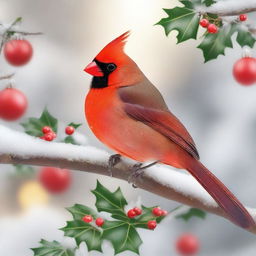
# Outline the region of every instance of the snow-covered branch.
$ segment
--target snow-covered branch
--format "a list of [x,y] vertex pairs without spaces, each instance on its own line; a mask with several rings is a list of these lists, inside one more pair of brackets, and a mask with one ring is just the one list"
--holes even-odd
[[216,14],[220,16],[230,16],[242,14],[256,11],[256,1],[254,0],[245,0],[241,1],[235,0],[229,0],[225,1],[221,0],[211,6],[207,8],[200,9],[199,11],[202,13],[209,13]]
[[[47,142],[38,138],[35,138],[20,132],[12,130],[4,126],[0,125],[0,134],[2,134],[0,141],[0,163],[5,164],[24,164],[40,166],[51,166],[95,173],[103,175],[109,175],[107,164],[109,156],[107,152],[88,146],[79,146],[63,143]],[[191,206],[202,209],[207,211],[228,218],[222,210],[210,196],[199,184],[192,176],[180,172],[172,168],[162,166],[158,166],[149,168],[145,172],[141,177],[136,180],[135,185],[140,188],[169,199]],[[113,170],[113,177],[124,180],[128,180],[130,173],[130,168],[134,163],[127,160],[122,160]],[[255,220],[256,220],[256,209],[248,209]],[[256,233],[256,226],[249,231]]]

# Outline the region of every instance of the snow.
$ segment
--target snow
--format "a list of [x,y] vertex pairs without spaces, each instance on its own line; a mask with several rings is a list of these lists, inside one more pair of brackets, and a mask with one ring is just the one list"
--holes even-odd
[[[67,144],[63,143],[49,142],[28,135],[8,128],[0,124],[0,133],[5,135],[1,137],[0,146],[0,154],[10,154],[20,156],[24,158],[31,157],[65,158],[70,160],[87,161],[91,163],[101,162],[106,163],[109,157],[108,153],[90,146],[80,146]],[[204,204],[208,206],[217,207],[216,202],[211,197],[192,176],[177,171],[173,168],[168,168],[161,166],[155,166],[147,169],[146,174],[165,186],[172,188],[176,191],[186,196],[199,199]]]
[[146,175],[148,175],[157,181],[165,186],[169,187],[180,193],[184,195],[192,198],[196,198],[200,201],[205,205],[207,206],[216,207],[218,206],[216,202],[214,200],[204,189],[192,176],[161,166],[155,166],[157,167],[152,167],[146,170]]
[[204,8],[200,7],[200,11],[206,12],[204,11],[208,10],[206,11],[212,13],[216,13],[220,12],[223,13],[227,12],[231,13],[240,10],[255,8],[256,8],[256,4],[255,0],[250,0],[236,1],[232,0],[222,1],[223,0],[219,1],[215,4],[210,7],[206,8]]
[[1,136],[0,145],[0,154],[11,154],[24,157],[24,158],[31,157],[40,157],[61,158],[65,158],[70,160],[87,161],[91,163],[99,162],[104,162],[108,159],[109,155],[108,153],[90,146],[80,146],[67,144],[63,143],[49,142],[42,140],[14,130],[12,130],[0,124],[0,133],[5,135]]

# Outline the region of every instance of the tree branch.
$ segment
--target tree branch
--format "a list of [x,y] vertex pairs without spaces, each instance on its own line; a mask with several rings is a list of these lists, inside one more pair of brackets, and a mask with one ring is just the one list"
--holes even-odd
[[[109,176],[107,165],[109,154],[104,151],[88,146],[79,146],[63,143],[47,142],[10,129],[0,125],[0,134],[2,134],[0,142],[0,163],[5,164],[23,164],[39,166],[52,166],[100,174]],[[140,188],[168,199],[213,213],[228,219],[227,215],[223,211],[210,196],[192,176],[177,171],[172,168],[162,166],[163,165],[149,168],[145,172],[141,177],[136,180],[135,185]],[[113,170],[113,177],[127,181],[130,174],[130,169],[134,163],[127,160],[122,160]],[[256,220],[256,210],[252,209],[248,209],[255,220]],[[256,225],[248,231],[256,234]]]
[[201,13],[209,13],[216,14],[220,16],[233,16],[246,13],[252,12],[256,11],[256,1],[250,0],[245,0],[241,1],[231,0],[225,1],[221,0],[223,1],[219,1],[211,6],[206,8],[199,8],[198,12],[199,11]]

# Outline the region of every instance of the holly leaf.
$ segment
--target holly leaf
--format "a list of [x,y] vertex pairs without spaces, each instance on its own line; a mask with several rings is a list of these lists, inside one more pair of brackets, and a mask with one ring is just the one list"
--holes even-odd
[[73,221],[68,221],[66,226],[60,229],[60,230],[64,231],[64,235],[75,239],[77,246],[78,246],[83,242],[85,242],[89,251],[95,250],[101,252],[102,252],[101,243],[102,245],[101,231],[92,225],[81,220],[75,220]]
[[238,32],[236,40],[239,44],[241,47],[248,46],[252,48],[253,48],[256,40],[252,33],[248,31],[248,29],[243,26],[239,25],[237,25],[236,28]]
[[110,241],[114,247],[115,255],[124,251],[129,250],[134,252],[135,253],[139,254],[139,248],[142,243],[142,241],[139,235],[134,226],[129,223],[121,221],[107,221],[103,226],[103,233],[102,238]]
[[70,249],[63,247],[60,243],[56,241],[50,242],[47,241],[42,239],[40,242],[41,246],[37,248],[34,248],[30,249],[34,252],[34,256],[41,256],[45,255],[50,256],[75,256],[75,249]]
[[42,130],[43,127],[46,126],[50,126],[55,133],[57,133],[58,121],[55,117],[52,116],[46,108],[45,108],[43,112],[40,117],[41,118],[35,118],[33,117],[28,119],[26,122],[22,123],[21,124],[25,130],[26,133],[32,136],[34,136],[39,137],[43,135]]
[[226,26],[219,28],[219,29],[218,33],[213,34],[207,33],[203,40],[198,47],[199,48],[203,51],[204,58],[206,62],[210,60],[215,59],[220,55],[225,55],[225,50],[227,47],[232,48],[233,46],[232,42],[231,37],[234,32],[234,31],[230,25],[226,25]]
[[72,215],[75,220],[80,220],[86,215],[90,215],[95,219],[97,218],[97,214],[96,211],[95,211],[89,207],[79,204],[76,204],[73,206],[66,209],[72,214]]
[[212,0],[204,0],[203,3],[204,4],[208,7],[216,3],[216,1]]
[[99,181],[97,181],[97,185],[95,190],[91,191],[96,197],[96,201],[95,205],[98,211],[100,212],[102,211],[111,213],[111,216],[116,219],[126,221],[129,219],[125,213],[124,210],[124,206],[128,204],[122,193],[120,187],[114,192],[109,191],[109,190],[102,185]]
[[15,169],[15,174],[19,176],[32,176],[35,172],[34,168],[30,166],[26,165],[19,164],[15,164],[13,165]]
[[73,137],[74,136],[66,136],[63,142],[66,143],[75,145],[79,145],[75,140]]
[[190,208],[186,213],[182,214],[176,216],[177,219],[182,219],[186,221],[188,221],[193,217],[202,218],[200,219],[205,219],[206,215],[207,214],[203,211],[199,209],[195,208]]
[[81,123],[77,124],[72,122],[67,125],[70,126],[71,126],[75,128],[75,129],[79,128],[82,124]]
[[195,4],[200,3],[200,1],[191,1],[185,0],[187,1],[181,1],[181,3],[185,6],[183,7],[176,7],[172,9],[162,9],[167,13],[168,17],[166,18],[161,19],[157,24],[163,26],[166,35],[167,35],[173,30],[179,31],[178,32],[177,39],[177,43],[180,43],[185,41],[189,39],[196,39],[199,25],[199,16],[195,9]]

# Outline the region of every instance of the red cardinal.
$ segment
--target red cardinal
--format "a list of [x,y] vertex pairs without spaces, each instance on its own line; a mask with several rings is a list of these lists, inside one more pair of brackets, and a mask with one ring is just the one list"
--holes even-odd
[[155,161],[189,171],[216,201],[229,217],[231,221],[244,228],[248,228],[254,224],[254,221],[242,204],[238,200],[225,186],[222,182],[217,179],[199,160],[199,156],[194,141],[182,123],[171,113],[158,89],[150,82],[131,58],[125,54],[123,49],[130,32],[126,32],[105,46],[90,64],[84,70],[94,76],[91,84],[91,88],[86,98],[85,105],[85,112],[87,120],[91,129],[98,139],[121,155],[135,160],[139,162]]

